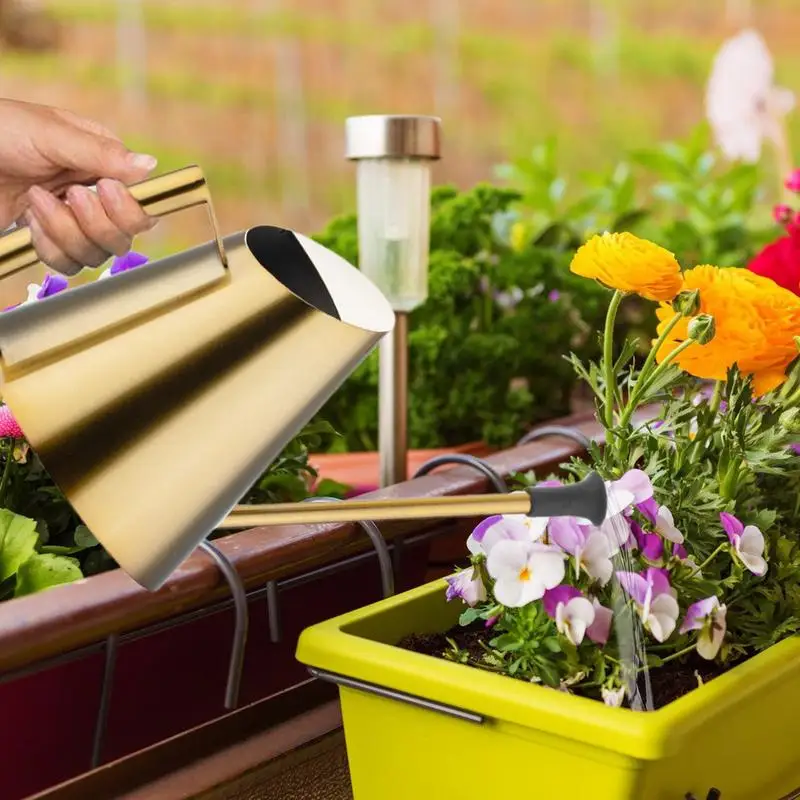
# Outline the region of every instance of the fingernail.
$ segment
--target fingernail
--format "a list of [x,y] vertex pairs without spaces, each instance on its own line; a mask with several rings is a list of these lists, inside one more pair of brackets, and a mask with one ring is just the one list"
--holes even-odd
[[85,187],[79,186],[71,186],[67,193],[67,197],[70,205],[74,205],[82,209],[87,210],[90,199],[88,191]]
[[103,179],[97,183],[97,188],[101,198],[104,198],[111,202],[115,207],[120,208],[125,201],[125,195],[123,187],[118,181],[107,179]]
[[38,186],[34,185],[29,190],[29,195],[33,204],[40,207],[43,211],[48,212],[52,211],[58,207],[58,200],[48,191]]
[[128,156],[128,161],[131,167],[135,169],[150,172],[157,166],[157,159],[151,155],[135,153],[130,153]]

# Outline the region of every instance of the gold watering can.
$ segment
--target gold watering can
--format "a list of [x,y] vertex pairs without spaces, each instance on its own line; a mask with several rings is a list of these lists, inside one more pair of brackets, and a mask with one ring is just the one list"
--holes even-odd
[[[214,233],[213,241],[108,280],[96,281],[0,314],[0,391],[42,463],[80,517],[120,566],[144,587],[155,591],[211,531],[273,524],[469,516],[507,513],[570,514],[601,522],[607,503],[604,481],[594,474],[577,485],[498,495],[263,506],[236,506],[239,499],[395,323],[392,308],[377,288],[356,268],[309,238],[281,228],[262,225],[221,239],[202,170],[194,166],[138,183],[129,189],[150,215],[159,216],[201,204],[207,205]],[[39,262],[27,227],[0,238],[0,280]]]

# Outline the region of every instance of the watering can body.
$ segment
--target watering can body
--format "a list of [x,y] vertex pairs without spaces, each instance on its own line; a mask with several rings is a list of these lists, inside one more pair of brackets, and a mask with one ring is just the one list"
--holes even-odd
[[[122,568],[147,589],[157,589],[206,536],[215,529],[290,440],[303,427],[394,324],[394,313],[385,298],[359,271],[318,243],[285,229],[261,226],[220,239],[215,227],[214,241],[107,280],[97,281],[0,315],[0,375],[2,395],[48,472],[85,523]],[[210,200],[200,170],[194,167],[136,185],[131,190],[150,213],[166,213]],[[5,249],[6,273],[30,262],[30,250],[20,246]],[[0,238],[0,275],[5,252]]]

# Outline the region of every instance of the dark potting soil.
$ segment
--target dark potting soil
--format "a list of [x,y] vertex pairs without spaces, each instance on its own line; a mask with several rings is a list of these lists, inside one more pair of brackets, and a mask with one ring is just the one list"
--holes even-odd
[[[723,666],[716,663],[707,661],[694,654],[679,662],[672,662],[660,667],[650,669],[649,673],[654,709],[660,708],[697,688],[701,683],[707,683],[735,666],[733,663]],[[434,657],[444,658],[444,653],[452,649],[448,639],[456,644],[459,649],[468,653],[472,662],[481,662],[485,651],[479,642],[488,640],[487,633],[482,623],[476,623],[468,627],[457,626],[442,634],[413,634],[402,639],[397,646],[403,649]]]

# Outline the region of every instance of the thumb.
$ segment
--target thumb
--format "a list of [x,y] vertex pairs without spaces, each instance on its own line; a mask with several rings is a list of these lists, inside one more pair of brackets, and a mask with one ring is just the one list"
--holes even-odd
[[157,165],[157,161],[153,156],[132,152],[120,141],[97,132],[65,122],[47,134],[45,142],[40,142],[40,151],[56,166],[64,170],[86,176],[93,179],[109,178],[118,180],[124,183],[134,183],[147,177]]

